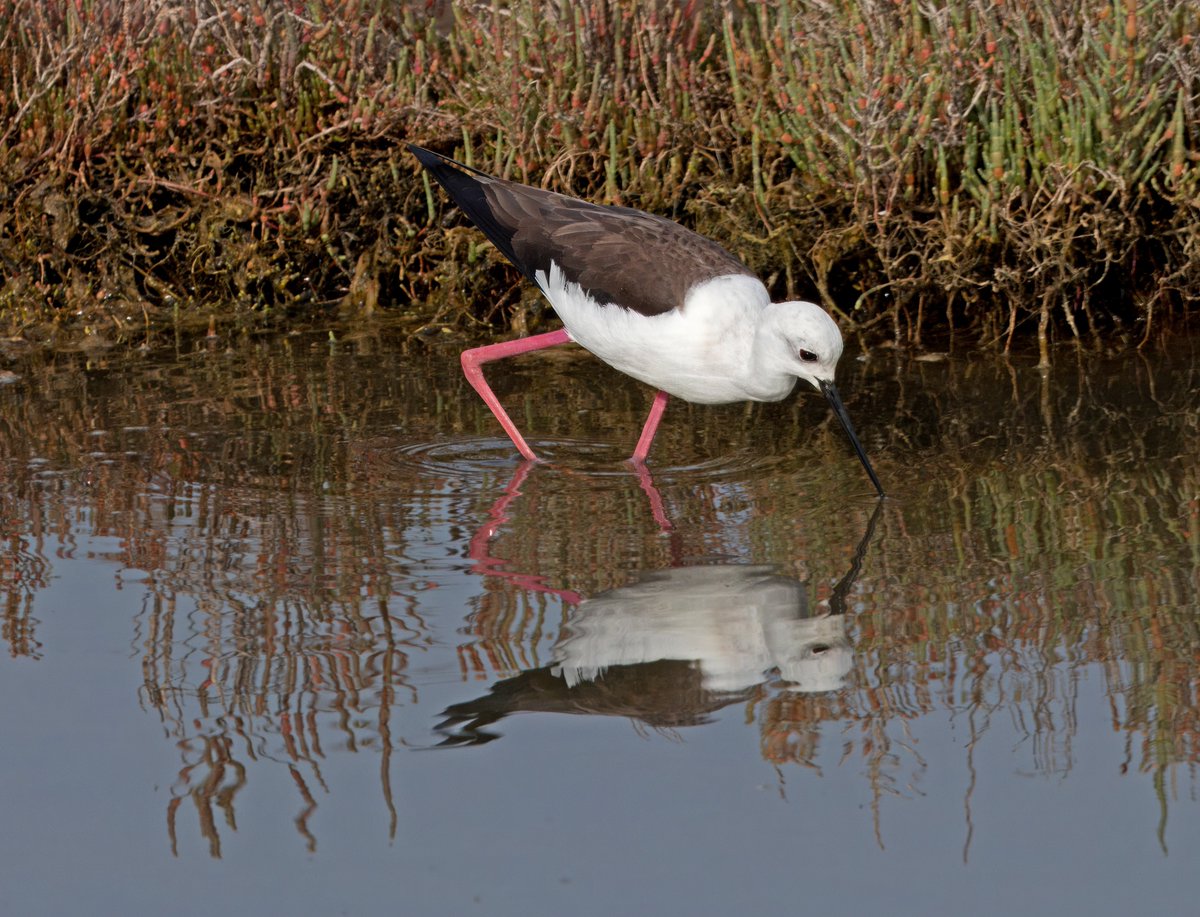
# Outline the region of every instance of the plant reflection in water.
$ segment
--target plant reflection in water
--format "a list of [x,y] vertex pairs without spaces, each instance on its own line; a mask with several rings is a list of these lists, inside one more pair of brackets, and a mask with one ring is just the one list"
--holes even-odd
[[[65,358],[20,364],[20,383],[0,387],[0,568],[5,650],[22,665],[53,666],[68,627],[77,640],[98,622],[87,606],[58,608],[50,594],[65,581],[111,583],[130,613],[103,622],[137,662],[140,702],[178,756],[167,825],[172,846],[197,832],[213,855],[265,789],[284,799],[282,818],[315,846],[313,804],[340,805],[337,770],[365,767],[376,777],[364,783],[392,833],[401,821],[391,785],[402,749],[465,736],[462,728],[433,733],[438,711],[551,662],[564,625],[579,623],[583,595],[596,603],[644,572],[741,558],[807,584],[808,610],[823,608],[871,514],[826,414],[797,405],[698,414],[659,433],[682,465],[643,483],[601,454],[588,470],[548,467],[509,482],[515,466],[476,434],[493,422],[465,392],[453,353],[297,338],[128,362]],[[1200,495],[1200,360],[1187,340],[1150,357],[1086,355],[1041,374],[1028,362],[961,358],[847,363],[855,391],[884,411],[865,433],[897,493],[877,520],[878,533],[842,617],[856,660],[843,690],[803,693],[776,676],[746,690],[745,720],[763,761],[785,774],[853,763],[873,800],[919,796],[931,737],[953,743],[952,764],[974,788],[977,762],[1058,778],[1105,769],[1154,786],[1146,793],[1163,837],[1174,793],[1191,794],[1200,750],[1196,663]],[[555,410],[551,436],[586,444],[637,411],[640,390],[596,391],[585,364],[544,365],[529,410]],[[52,693],[27,692],[14,699],[26,721],[45,720],[63,734],[87,735],[86,725]],[[1090,728],[1125,742],[1116,757],[1082,757],[1076,742]],[[762,447],[737,466],[706,464],[709,455],[729,456],[729,427]],[[703,674],[691,659],[677,673],[704,691]],[[681,714],[645,712],[645,723],[676,724]],[[604,685],[623,674],[608,658]]]

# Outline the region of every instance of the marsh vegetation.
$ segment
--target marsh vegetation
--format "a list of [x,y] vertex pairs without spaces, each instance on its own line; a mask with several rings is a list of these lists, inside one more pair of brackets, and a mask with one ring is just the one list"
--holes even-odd
[[353,0],[194,2],[190,0],[76,0],[62,4],[4,0],[0,7],[0,309],[7,334],[54,342],[142,343],[165,327],[275,326],[386,313],[418,326],[525,328],[542,319],[542,308],[495,253],[426,185],[402,143],[416,141],[510,178],[669,215],[726,244],[782,294],[812,297],[838,312],[846,327],[909,345],[952,331],[999,347],[1037,338],[1044,357],[1055,338],[1137,343],[1192,310],[1200,285],[1200,12],[1191,4],[1123,0],[968,2],[774,0],[768,3],[595,0],[455,4]]

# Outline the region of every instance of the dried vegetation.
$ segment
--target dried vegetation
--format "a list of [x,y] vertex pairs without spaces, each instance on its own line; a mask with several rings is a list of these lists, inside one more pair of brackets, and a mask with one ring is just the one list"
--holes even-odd
[[510,177],[669,215],[723,241],[763,275],[775,293],[821,298],[853,327],[908,343],[951,329],[1006,346],[1016,337],[1038,337],[1045,355],[1055,335],[1091,340],[1115,334],[1136,342],[1193,307],[1200,290],[1200,9],[1193,4],[1123,0],[967,0],[777,0],[759,4],[690,0],[399,4],[382,0],[128,0],[0,0],[0,313],[11,336],[142,341],[162,327],[229,323],[256,326],[394,309],[421,324],[534,324],[541,309],[472,229],[439,219],[447,204],[419,175],[402,142],[417,141]]

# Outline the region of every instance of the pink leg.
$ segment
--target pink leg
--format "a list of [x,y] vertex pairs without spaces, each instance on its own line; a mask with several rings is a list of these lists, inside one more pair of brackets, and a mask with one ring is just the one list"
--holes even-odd
[[656,395],[649,414],[630,461],[637,463],[643,463],[647,457],[659,423],[664,412],[668,398],[667,392],[659,390]]
[[496,360],[570,342],[571,338],[565,329],[516,340],[489,345],[464,351],[461,355],[461,361],[465,376],[495,416],[522,456],[531,461],[538,460],[486,381],[482,371],[483,364]]

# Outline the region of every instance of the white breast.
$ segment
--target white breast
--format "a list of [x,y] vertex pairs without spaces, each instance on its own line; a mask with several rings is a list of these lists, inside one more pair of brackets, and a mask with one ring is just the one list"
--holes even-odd
[[614,304],[600,305],[577,284],[568,282],[557,264],[552,263],[549,274],[538,270],[536,280],[575,341],[619,371],[677,397],[695,403],[725,403],[746,400],[780,400],[794,388],[795,378],[788,376],[768,381],[752,377],[751,356],[754,332],[763,309],[769,304],[769,296],[761,281],[747,275],[728,275],[701,284],[692,289],[682,307],[656,316],[645,316]]

